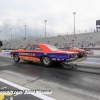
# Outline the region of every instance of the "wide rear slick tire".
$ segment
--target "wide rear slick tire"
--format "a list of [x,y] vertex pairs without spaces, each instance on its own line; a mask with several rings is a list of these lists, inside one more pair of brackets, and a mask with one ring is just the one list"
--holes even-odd
[[42,57],[41,61],[43,66],[48,67],[52,65],[52,59],[50,57],[46,56],[45,56],[43,57]]
[[18,55],[14,55],[13,58],[13,59],[15,62],[19,62],[20,61],[20,57],[19,59]]

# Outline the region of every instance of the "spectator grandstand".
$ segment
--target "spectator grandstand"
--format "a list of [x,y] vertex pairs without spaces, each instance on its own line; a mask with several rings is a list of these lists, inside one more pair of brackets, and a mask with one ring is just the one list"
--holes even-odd
[[74,35],[74,34],[65,35],[61,35],[49,37],[43,38],[44,37],[40,38],[35,38],[19,39],[15,39],[11,41],[12,40],[3,40],[3,46],[0,48],[5,49],[17,49],[23,47],[24,47],[28,44],[43,43],[47,43],[52,44],[58,47],[59,48],[63,48],[67,46],[75,46],[80,48],[83,47],[100,47],[100,31],[96,32],[85,33],[77,34]]

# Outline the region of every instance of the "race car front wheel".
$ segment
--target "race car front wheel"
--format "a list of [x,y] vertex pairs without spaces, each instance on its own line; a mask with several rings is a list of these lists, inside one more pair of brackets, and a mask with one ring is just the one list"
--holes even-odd
[[52,65],[52,61],[50,57],[46,56],[45,55],[42,59],[42,64],[47,67]]
[[15,62],[19,62],[20,60],[21,59],[17,56],[19,55],[14,55],[13,58]]

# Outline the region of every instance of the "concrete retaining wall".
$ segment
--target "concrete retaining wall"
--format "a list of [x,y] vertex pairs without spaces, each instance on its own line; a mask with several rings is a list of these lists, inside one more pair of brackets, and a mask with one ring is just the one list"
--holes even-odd
[[[0,50],[0,55],[3,56],[10,56],[10,51],[12,50]],[[93,51],[88,51],[89,53],[87,54],[96,55],[100,55],[100,50],[91,50]]]

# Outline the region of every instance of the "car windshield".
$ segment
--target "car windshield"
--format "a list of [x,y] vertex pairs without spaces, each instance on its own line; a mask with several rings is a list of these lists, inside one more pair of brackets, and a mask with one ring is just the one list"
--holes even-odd
[[48,44],[46,45],[52,50],[59,50],[56,46]]

